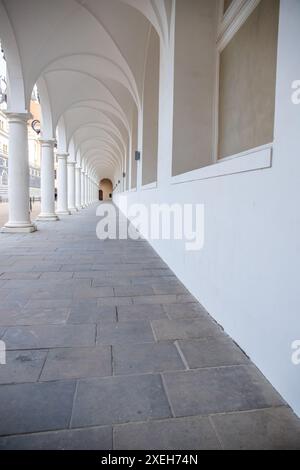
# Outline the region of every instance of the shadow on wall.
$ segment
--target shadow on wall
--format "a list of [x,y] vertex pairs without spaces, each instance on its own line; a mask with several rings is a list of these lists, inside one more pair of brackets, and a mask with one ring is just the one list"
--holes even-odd
[[99,200],[102,201],[108,201],[112,199],[113,185],[110,179],[102,179],[100,183]]

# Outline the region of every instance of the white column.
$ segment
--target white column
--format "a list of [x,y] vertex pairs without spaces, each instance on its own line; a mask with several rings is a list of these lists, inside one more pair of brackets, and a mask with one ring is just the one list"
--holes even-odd
[[58,163],[57,176],[57,183],[58,187],[57,189],[58,193],[57,200],[57,214],[62,215],[71,215],[68,209],[68,205],[67,174],[67,162],[68,154],[57,154]]
[[85,174],[85,204],[86,206],[90,205],[88,203],[88,175],[86,171]]
[[78,166],[75,171],[76,177],[75,192],[76,196],[75,197],[76,201],[76,206],[77,210],[80,210],[82,208],[81,197],[81,168],[82,167]]
[[9,124],[9,147],[8,170],[9,176],[8,187],[9,209],[9,220],[2,230],[4,232],[17,233],[21,232],[30,233],[36,231],[36,226],[32,224],[30,219],[29,198],[29,174],[28,151],[28,145],[27,122],[32,116],[28,113],[7,113]]
[[54,182],[54,148],[55,140],[53,139],[46,140],[40,139],[41,147],[41,212],[37,220],[40,221],[55,221],[59,220],[55,212]]
[[81,202],[82,208],[84,208],[86,207],[85,200],[85,174],[84,170],[81,170]]
[[68,208],[71,213],[77,212],[77,210],[75,202],[75,162],[68,162],[67,164],[68,184],[67,183],[68,189]]

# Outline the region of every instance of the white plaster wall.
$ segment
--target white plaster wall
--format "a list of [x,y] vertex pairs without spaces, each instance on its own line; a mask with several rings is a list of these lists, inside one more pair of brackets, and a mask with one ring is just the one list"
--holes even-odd
[[[300,41],[300,0],[281,0],[275,121],[275,136],[272,168],[173,185],[171,181],[173,92],[171,84],[173,80],[173,58],[171,53],[162,52],[161,80],[158,189],[126,193],[128,203],[140,202],[151,203],[205,203],[205,244],[202,252],[186,252],[183,242],[158,241],[152,243],[156,250],[209,312],[241,346],[292,407],[300,416],[300,366],[293,365],[291,359],[291,343],[300,337],[300,290],[299,286],[300,260],[300,212],[299,208],[300,178],[300,105],[291,104],[292,81],[300,78],[300,66],[298,45]],[[120,196],[115,194],[115,203],[119,202]]]

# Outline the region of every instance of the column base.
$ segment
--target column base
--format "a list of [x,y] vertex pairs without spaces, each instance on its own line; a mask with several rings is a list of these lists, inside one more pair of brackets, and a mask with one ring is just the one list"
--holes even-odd
[[78,209],[75,207],[73,208],[68,209],[70,210],[71,214],[74,214],[78,212]]
[[71,215],[71,212],[69,211],[58,211],[55,213],[59,216],[67,216]]
[[37,217],[36,221],[39,222],[50,222],[59,221],[59,217],[55,214],[41,214]]
[[16,224],[12,224],[8,223],[1,229],[1,233],[32,233],[38,230],[35,224],[27,224],[21,225],[23,224],[18,225]]

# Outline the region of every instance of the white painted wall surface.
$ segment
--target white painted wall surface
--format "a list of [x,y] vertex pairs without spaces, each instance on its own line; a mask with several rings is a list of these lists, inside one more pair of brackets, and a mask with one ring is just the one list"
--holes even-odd
[[[300,105],[291,104],[292,82],[300,78],[299,46],[300,42],[300,0],[281,0],[276,98],[275,136],[272,167],[178,184],[171,184],[172,135],[173,81],[172,53],[162,54],[161,79],[158,188],[125,193],[128,203],[205,203],[205,245],[201,252],[185,252],[184,242],[152,241],[153,246],[191,292],[238,343],[292,407],[300,416],[300,367],[292,364],[292,342],[300,338],[300,134]],[[115,195],[115,202],[119,203],[120,195]]]

